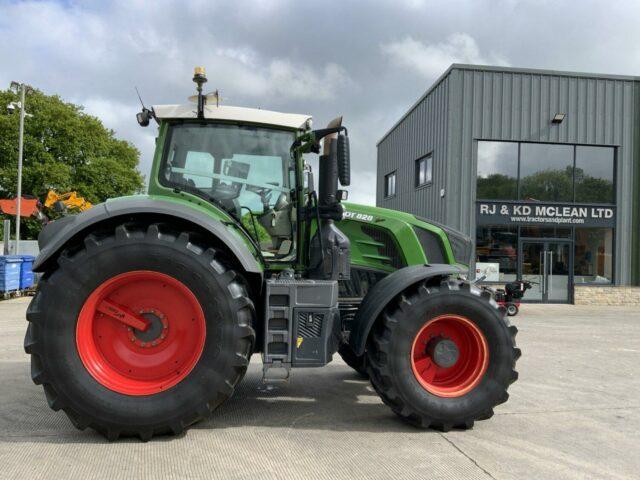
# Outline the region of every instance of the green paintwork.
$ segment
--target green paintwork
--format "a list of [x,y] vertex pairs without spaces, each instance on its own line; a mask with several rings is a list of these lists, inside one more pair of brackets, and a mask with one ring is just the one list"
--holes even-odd
[[443,229],[429,223],[419,220],[411,214],[382,208],[348,203],[344,203],[346,218],[336,224],[351,240],[351,261],[352,265],[387,271],[394,271],[393,267],[389,265],[387,257],[380,257],[378,248],[380,244],[374,241],[362,231],[362,226],[366,225],[386,229],[394,239],[407,265],[425,264],[429,262],[428,252],[424,252],[413,227],[418,227],[432,232],[439,236],[443,242],[448,262],[452,264],[456,263],[446,234]]
[[191,208],[218,220],[228,225],[232,233],[237,237],[238,241],[245,244],[249,250],[260,263],[260,257],[252,243],[246,236],[242,230],[235,228],[229,217],[225,212],[206,201],[188,193],[182,193],[177,195],[170,189],[164,189],[171,191],[171,195],[164,195],[161,193],[156,193],[144,195],[135,195],[115,198],[107,200],[107,204],[115,202],[126,202],[135,199],[139,199],[143,198],[153,200],[160,200],[174,203]]
[[[363,226],[368,225],[385,230],[394,239],[406,265],[424,264],[429,262],[428,253],[424,253],[413,227],[418,227],[433,232],[441,238],[445,247],[445,253],[449,263],[456,263],[446,234],[442,228],[419,220],[411,214],[375,207],[344,203],[346,217],[336,225],[349,237],[351,244],[351,265],[389,272],[395,269],[390,263],[390,259],[380,252],[384,244],[376,241],[362,231]],[[156,142],[156,148],[151,171],[147,198],[174,202],[200,211],[229,225],[229,229],[238,237],[238,241],[244,243],[264,269],[275,270],[292,267],[299,272],[304,272],[306,267],[303,255],[298,255],[298,259],[292,264],[277,262],[266,263],[244,231],[236,226],[232,217],[221,209],[198,196],[161,185],[159,179],[162,156],[169,125],[169,121],[161,121]],[[296,186],[297,198],[305,198],[308,192],[303,189],[303,168],[302,149],[296,153]],[[300,222],[296,234],[298,252],[305,252],[308,235],[305,222]],[[311,235],[315,230],[315,222],[312,222]],[[132,197],[124,197],[113,201],[121,201]],[[304,138],[310,134],[300,133]]]

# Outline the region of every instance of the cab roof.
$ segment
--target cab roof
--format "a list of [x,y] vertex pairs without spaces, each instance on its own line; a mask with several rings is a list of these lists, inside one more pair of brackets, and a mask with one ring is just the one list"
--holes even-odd
[[[231,106],[222,106],[206,105],[204,111],[205,119],[233,121],[270,125],[288,128],[307,130],[311,124],[306,122],[312,118],[308,115],[284,113],[266,110]],[[162,119],[193,119],[197,118],[197,107],[193,104],[187,104],[185,105],[154,105],[153,109],[157,118]]]

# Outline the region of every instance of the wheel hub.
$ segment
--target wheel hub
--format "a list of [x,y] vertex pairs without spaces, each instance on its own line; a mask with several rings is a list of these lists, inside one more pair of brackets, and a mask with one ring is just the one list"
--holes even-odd
[[454,366],[458,361],[460,354],[459,349],[453,341],[446,338],[438,337],[430,340],[427,344],[426,351],[429,356],[438,367],[447,368]]
[[146,348],[155,347],[164,341],[168,334],[169,322],[164,314],[154,309],[141,309],[138,313],[144,318],[151,322],[145,331],[142,331],[128,326],[129,337],[132,342],[141,347]]
[[455,314],[445,314],[428,320],[415,336],[411,352],[411,366],[416,379],[423,388],[434,395],[442,397],[459,397],[466,394],[475,388],[481,381],[487,369],[489,360],[489,349],[484,335],[477,325],[468,318]]

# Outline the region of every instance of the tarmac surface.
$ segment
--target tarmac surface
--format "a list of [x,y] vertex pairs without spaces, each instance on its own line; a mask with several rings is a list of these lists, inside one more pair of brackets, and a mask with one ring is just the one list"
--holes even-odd
[[291,383],[267,387],[261,384],[261,365],[257,355],[233,397],[215,412],[211,420],[196,425],[179,437],[158,437],[147,443],[132,439],[109,443],[93,431],[78,432],[63,413],[50,411],[41,387],[31,383],[28,356],[23,352],[24,316],[29,298],[0,301],[0,478],[115,479],[169,478],[246,479],[387,479],[491,479],[640,478],[640,308],[525,305],[514,321],[520,331],[517,340],[524,354],[517,364],[521,379],[510,387],[510,400],[497,408],[494,418],[476,423],[474,430],[448,432],[422,431],[404,424],[380,400],[370,386],[338,358],[324,369],[293,370]]

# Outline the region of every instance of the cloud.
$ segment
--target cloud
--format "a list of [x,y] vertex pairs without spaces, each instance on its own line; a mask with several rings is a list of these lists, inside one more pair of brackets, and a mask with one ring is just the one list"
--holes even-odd
[[331,63],[326,64],[320,72],[307,65],[296,65],[286,60],[275,60],[269,64],[266,84],[268,89],[279,95],[294,99],[303,99],[311,97],[322,100],[333,99],[340,93],[341,89],[352,83],[346,71],[338,65]]
[[235,69],[235,88],[242,91],[244,95],[266,99],[270,96],[276,96],[282,99],[303,99],[313,97],[324,100],[334,98],[342,88],[354,84],[346,70],[335,63],[328,63],[319,68],[306,63],[294,62],[285,58],[276,58],[266,63],[262,61],[259,54],[251,48],[245,47],[226,47],[216,49],[216,54],[225,59],[229,60],[234,64],[231,68]]
[[375,194],[376,142],[451,63],[511,64],[522,67],[629,74],[640,73],[640,55],[634,46],[640,41],[640,3],[582,1],[579,10],[570,2],[519,0],[382,0],[368,3],[331,0],[324,2],[303,2],[292,0],[237,0],[230,2],[199,0],[145,2],[141,0],[0,1],[0,88],[5,88],[11,80],[25,81],[46,92],[86,106],[87,111],[97,116],[120,137],[133,142],[141,151],[141,171],[148,175],[154,149],[155,125],[140,129],[133,116],[139,107],[133,86],[138,86],[146,104],[179,103],[194,93],[192,70],[197,64],[207,67],[209,90],[219,89],[226,104],[311,114],[319,128],[341,113],[350,133],[354,183],[349,189],[352,200],[372,202]]
[[441,74],[453,63],[508,65],[508,62],[497,54],[482,55],[476,41],[469,35],[465,33],[454,33],[447,37],[445,42],[426,44],[409,36],[401,40],[381,45],[381,51],[397,65],[414,71],[429,79],[435,79]]
[[[160,0],[157,9],[146,9],[141,2],[87,3],[25,2],[0,5],[0,59],[12,68],[0,69],[0,84],[7,84],[15,78],[32,84],[48,93],[57,93],[67,100],[85,106],[85,111],[99,118],[120,137],[132,142],[141,152],[140,170],[146,175],[150,169],[154,148],[155,127],[140,128],[134,119],[139,105],[133,86],[138,86],[146,104],[180,103],[193,93],[192,70],[195,65],[206,65],[211,89],[220,88],[226,103],[253,107],[272,108],[276,102],[280,110],[307,113],[310,109],[294,105],[310,98],[318,101],[334,99],[341,90],[353,83],[346,70],[332,61],[320,62],[287,58],[284,52],[263,53],[256,45],[228,38],[220,32],[225,22],[217,20],[213,29],[201,21],[211,6],[204,1],[196,7],[193,3],[181,9]],[[260,16],[276,14],[278,4],[264,1],[254,5],[253,13]]]

